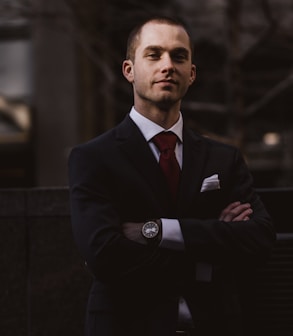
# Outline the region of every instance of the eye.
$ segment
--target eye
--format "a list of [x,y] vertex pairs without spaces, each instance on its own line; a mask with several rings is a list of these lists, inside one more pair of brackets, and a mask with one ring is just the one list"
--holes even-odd
[[156,60],[160,58],[160,54],[156,52],[150,52],[152,53],[148,53],[147,56],[149,59],[152,59]]
[[171,56],[174,61],[179,63],[186,62],[184,61],[188,60],[188,51],[183,48],[177,48],[179,49],[175,49],[172,53]]
[[180,53],[173,55],[173,59],[178,62],[183,62],[187,60],[187,55],[184,53]]

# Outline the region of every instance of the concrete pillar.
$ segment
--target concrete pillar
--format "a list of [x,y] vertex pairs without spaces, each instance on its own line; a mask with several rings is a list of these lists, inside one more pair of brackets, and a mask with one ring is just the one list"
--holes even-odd
[[78,99],[77,84],[77,74],[75,44],[74,39],[70,32],[69,17],[67,10],[62,1],[56,0],[32,0],[33,8],[32,33],[34,52],[34,84],[33,103],[35,110],[35,151],[36,155],[35,160],[36,186],[58,186],[67,184],[67,159],[68,153],[73,144],[78,143],[77,114],[77,103]]

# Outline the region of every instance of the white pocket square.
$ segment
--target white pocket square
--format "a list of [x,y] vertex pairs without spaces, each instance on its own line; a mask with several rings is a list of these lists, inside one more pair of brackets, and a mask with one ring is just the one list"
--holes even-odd
[[205,178],[202,184],[200,192],[204,192],[207,191],[220,189],[220,182],[218,176],[218,174],[215,174],[209,177]]

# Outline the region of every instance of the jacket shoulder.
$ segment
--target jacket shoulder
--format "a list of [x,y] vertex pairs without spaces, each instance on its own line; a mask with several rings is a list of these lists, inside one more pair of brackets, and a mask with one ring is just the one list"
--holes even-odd
[[232,144],[221,141],[199,133],[191,129],[187,129],[187,136],[191,137],[193,140],[202,144],[208,148],[210,150],[214,149],[216,150],[220,150],[230,152],[240,151],[238,147]]
[[110,129],[93,138],[79,144],[75,145],[72,149],[73,150],[77,149],[79,150],[83,150],[87,151],[96,150],[99,148],[105,148],[105,146],[110,146],[115,140],[119,138],[119,133],[121,132],[120,130],[124,128],[126,123],[127,125],[128,123],[127,116],[123,121]]

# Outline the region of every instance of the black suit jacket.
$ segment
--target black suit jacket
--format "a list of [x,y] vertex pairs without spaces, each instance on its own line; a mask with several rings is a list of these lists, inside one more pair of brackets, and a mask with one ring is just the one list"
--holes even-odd
[[[275,238],[274,230],[269,216],[259,198],[252,189],[252,178],[241,155],[236,148],[205,138],[184,128],[183,135],[183,163],[178,202],[173,205],[158,164],[142,134],[128,115],[122,123],[113,129],[85,144],[79,145],[72,150],[69,161],[69,176],[73,233],[80,251],[94,277],[94,284],[90,295],[88,309],[88,319],[88,335],[95,335],[95,328],[100,332],[96,335],[131,335],[131,325],[138,330],[135,335],[172,335],[176,327],[177,304],[179,295],[184,295],[189,304],[195,321],[217,321],[217,332],[220,328],[231,330],[231,335],[237,335],[239,328],[233,321],[238,321],[240,315],[238,278],[253,264],[266,258],[270,252]],[[178,218],[186,246],[184,251],[177,251],[151,246],[145,246],[127,239],[121,233],[121,222],[140,222],[157,218]],[[252,203],[253,215],[249,221],[223,223],[217,219],[222,209],[230,203],[237,200]],[[196,265],[200,262],[211,264],[213,269],[212,280],[207,283],[196,281]],[[200,192],[203,180],[217,173],[220,181],[220,189]],[[207,326],[215,324],[209,322]]]

